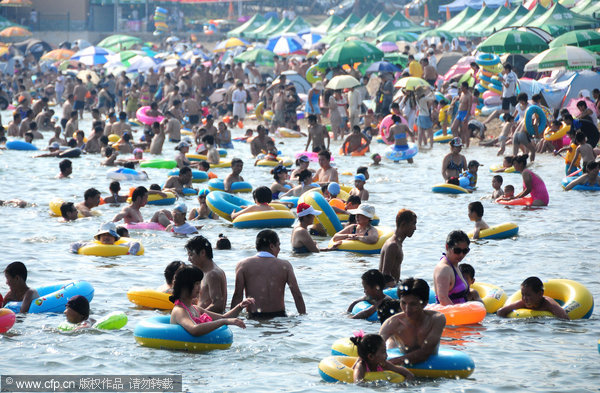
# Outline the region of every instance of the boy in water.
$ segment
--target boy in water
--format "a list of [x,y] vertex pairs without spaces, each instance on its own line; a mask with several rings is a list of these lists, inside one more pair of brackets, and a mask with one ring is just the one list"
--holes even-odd
[[478,239],[481,230],[489,229],[489,225],[484,222],[482,218],[484,211],[483,205],[479,201],[473,202],[468,205],[468,216],[470,220],[475,222],[475,228],[473,234],[473,239]]
[[469,181],[468,187],[473,188],[475,188],[477,184],[477,177],[478,167],[483,165],[479,163],[479,162],[475,160],[472,160],[468,162],[467,171],[462,174],[461,177],[466,177]]
[[85,297],[80,295],[76,295],[69,299],[66,305],[64,313],[68,322],[71,324],[78,325],[72,330],[74,331],[86,328],[91,328],[96,321],[90,318],[89,317],[90,310],[89,301]]
[[467,301],[476,301],[483,302],[479,294],[476,290],[471,287],[475,282],[475,269],[469,264],[465,263],[461,263],[459,266],[460,271],[463,277],[469,286],[469,293],[467,296]]
[[[382,317],[382,309],[385,304],[389,314],[389,310],[395,307],[389,307],[386,303],[393,302],[393,300],[383,292],[386,282],[384,275],[376,269],[370,269],[361,276],[365,296],[362,297],[352,302],[348,308],[347,312],[351,313],[356,304],[363,301],[369,302],[372,305],[366,309],[361,311],[356,314],[351,316],[352,319],[368,319],[373,313],[377,312],[380,322],[383,323],[391,315],[386,315]],[[395,310],[400,311],[399,303]]]
[[504,188],[504,193],[503,198],[512,198],[514,195],[515,190],[513,185],[506,185]]
[[521,291],[522,299],[516,302],[501,308],[496,312],[499,317],[507,317],[510,312],[517,309],[523,308],[540,311],[546,311],[551,312],[556,318],[569,320],[569,317],[565,310],[553,299],[547,296],[544,296],[544,289],[542,281],[538,277],[532,276],[524,280],[521,285]]
[[501,187],[503,182],[503,178],[499,175],[494,175],[492,181],[492,186],[494,190],[491,196],[494,200],[503,196],[505,194],[504,193]]
[[188,220],[211,219],[217,219],[220,217],[213,213],[209,208],[206,202],[206,198],[209,192],[208,190],[204,189],[199,191],[198,196],[199,207],[192,209],[188,215]]
[[366,177],[364,174],[360,173],[356,175],[355,176],[355,187],[350,191],[349,195],[356,195],[360,197],[361,201],[367,201],[369,198],[369,193],[364,187],[364,186],[366,182]]
[[118,204],[126,202],[128,197],[119,195],[119,193],[121,189],[120,183],[117,181],[112,181],[109,186],[110,196],[104,199],[105,204],[106,203],[113,204],[119,205]]
[[249,207],[241,206],[243,209],[239,211],[231,213],[231,218],[232,220],[241,215],[248,213],[264,211],[269,211],[276,210],[268,204],[272,202],[272,193],[270,189],[266,186],[262,186],[257,188],[253,192],[253,197],[256,204]]
[[231,162],[231,172],[224,180],[224,192],[231,192],[231,185],[236,182],[243,182],[244,180],[240,174],[243,169],[243,161],[238,158],[233,158]]
[[187,206],[182,203],[173,209],[172,213],[173,219],[173,223],[167,226],[165,230],[167,232],[173,232],[180,235],[197,234],[199,229],[203,226],[194,226],[187,222],[186,221]]
[[[94,237],[94,239],[98,241],[104,245],[115,245],[115,242],[120,239],[120,235],[117,233],[116,226],[113,222],[108,222],[101,225],[100,229]],[[139,251],[141,246],[139,242],[132,241],[134,242],[123,243],[118,246],[128,247],[128,255],[136,255]],[[88,242],[76,242],[71,244],[70,248],[72,253],[78,253],[79,249],[91,243]]]
[[37,290],[29,288],[26,283],[27,277],[27,270],[25,265],[22,262],[16,261],[11,263],[5,268],[4,272],[9,291],[5,296],[3,300],[3,306],[12,301],[21,302],[20,313],[27,313],[33,300],[39,297]]

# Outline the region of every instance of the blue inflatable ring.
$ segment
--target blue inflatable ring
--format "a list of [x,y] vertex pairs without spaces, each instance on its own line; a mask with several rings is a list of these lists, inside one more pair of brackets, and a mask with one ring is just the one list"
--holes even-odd
[[231,213],[242,210],[241,206],[249,206],[254,205],[254,203],[222,191],[212,191],[207,195],[206,200],[208,207],[212,212],[229,221],[232,221],[231,217]]
[[500,63],[500,59],[498,55],[494,54],[490,54],[482,53],[477,56],[475,62],[479,65],[485,66],[489,66],[494,65]]
[[[90,283],[85,281],[70,281],[37,288],[39,297],[33,300],[28,311],[30,313],[43,313],[47,312],[54,313],[64,313],[67,301],[72,297],[78,295],[82,295],[91,303],[95,291]],[[16,313],[20,312],[22,302],[8,302],[5,307]]]
[[[231,186],[231,193],[247,193],[252,192],[252,187],[249,183],[245,182],[234,182]],[[211,179],[208,183],[208,187],[210,191],[224,191],[224,179]]]
[[14,140],[6,143],[6,148],[10,150],[14,150],[29,151],[37,150],[39,149],[35,146],[33,144],[18,140]]
[[[208,180],[208,173],[206,172],[195,169],[192,169],[192,181],[193,183],[197,183],[204,182]],[[178,176],[179,174],[179,169],[174,169],[168,172],[168,176]]]
[[540,120],[540,122],[537,129],[541,131],[537,134],[543,134],[543,130],[545,130],[547,126],[547,120],[546,115],[542,108],[536,105],[531,105],[527,110],[525,114],[525,126],[527,131],[531,136],[535,136],[535,130],[533,126],[533,115],[537,114]]
[[395,162],[402,160],[407,160],[415,156],[418,152],[418,148],[416,144],[409,142],[405,148],[399,148],[395,145],[391,145],[386,149],[385,153],[385,157]]

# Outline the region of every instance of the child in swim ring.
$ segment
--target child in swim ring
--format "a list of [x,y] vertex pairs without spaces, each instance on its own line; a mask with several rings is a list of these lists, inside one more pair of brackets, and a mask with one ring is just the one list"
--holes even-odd
[[68,322],[77,326],[71,331],[74,331],[86,328],[91,328],[96,320],[89,318],[90,310],[89,301],[85,297],[80,295],[76,295],[69,299],[66,305],[64,313]]
[[482,218],[484,213],[484,209],[482,203],[477,201],[469,204],[468,207],[468,216],[470,220],[475,222],[475,227],[473,235],[473,239],[478,239],[481,230],[489,229],[489,225],[485,223]]
[[509,305],[502,307],[497,312],[498,317],[506,317],[511,311],[522,308],[540,311],[550,311],[556,318],[569,320],[569,317],[564,309],[553,299],[547,296],[544,296],[544,289],[542,281],[538,277],[532,276],[524,280],[521,285],[521,291],[522,299]]
[[369,197],[369,193],[364,187],[364,186],[366,182],[366,177],[363,173],[358,173],[355,177],[355,187],[351,189],[349,195],[356,195],[360,197],[361,201],[368,201]]
[[402,375],[407,379],[411,379],[415,376],[409,370],[401,366],[397,366],[387,361],[387,355],[385,342],[381,336],[377,334],[373,334],[363,335],[361,331],[360,334],[350,339],[357,347],[358,359],[353,366],[354,373],[353,374],[355,383],[362,382],[367,372],[382,371],[387,370],[395,372]]
[[[361,276],[363,289],[365,296],[362,297],[352,302],[348,308],[347,312],[351,313],[355,305],[360,302],[365,301],[369,302],[372,305],[366,309],[361,311],[356,314],[351,316],[352,319],[368,319],[373,313],[377,312],[381,323],[383,323],[385,320],[381,318],[381,307],[384,302],[393,300],[383,292],[385,285],[385,278],[383,274],[376,269],[370,269]],[[400,307],[396,308],[399,312]]]
[[469,264],[465,263],[461,263],[459,266],[460,271],[462,275],[465,280],[469,285],[469,293],[467,296],[467,301],[476,301],[483,302],[480,297],[479,293],[474,289],[473,290],[472,286],[475,282],[475,269]]
[[503,182],[503,178],[499,175],[495,175],[492,179],[492,187],[494,191],[493,192],[491,196],[491,198],[495,200],[496,199],[501,197],[505,194],[504,193],[501,187]]
[[198,197],[199,207],[192,209],[188,215],[188,220],[211,219],[217,219],[220,217],[213,213],[208,206],[206,202],[206,198],[208,194],[208,190],[204,189],[198,193]]
[[[112,222],[109,222],[102,224],[100,228],[94,238],[103,245],[114,245],[116,241],[120,239],[120,237],[116,229],[116,225]],[[123,243],[118,246],[127,247],[130,255],[136,255],[140,249],[141,246],[139,242],[132,241],[134,242]],[[70,248],[72,253],[78,253],[79,249],[91,243],[88,242],[76,242],[71,244]]]
[[27,277],[27,268],[22,262],[16,261],[11,263],[5,268],[4,273],[9,290],[4,297],[2,305],[3,306],[12,301],[22,302],[20,310],[20,313],[28,313],[32,301],[40,296],[36,290],[28,287],[26,283]]
[[506,185],[504,188],[504,193],[503,198],[512,198],[514,195],[515,190],[513,185]]

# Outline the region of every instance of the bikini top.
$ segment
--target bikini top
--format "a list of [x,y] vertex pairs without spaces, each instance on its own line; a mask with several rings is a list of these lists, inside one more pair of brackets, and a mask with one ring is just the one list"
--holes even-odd
[[195,324],[199,324],[209,322],[213,321],[212,320],[212,319],[208,314],[204,313],[198,316],[199,317],[194,317],[186,305],[179,300],[176,300],[174,304],[176,306],[180,306],[185,309],[192,320]]
[[457,172],[462,172],[463,168],[463,163],[461,160],[460,164],[457,165],[454,161],[450,160],[447,166],[447,169],[454,170],[459,171]]

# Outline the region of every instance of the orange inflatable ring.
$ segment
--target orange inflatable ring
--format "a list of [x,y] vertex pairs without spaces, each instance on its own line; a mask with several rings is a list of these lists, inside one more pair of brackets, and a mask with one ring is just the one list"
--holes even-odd
[[441,312],[446,318],[446,326],[450,325],[454,326],[480,323],[485,317],[487,313],[486,309],[483,303],[474,301],[470,301],[465,303],[443,306],[439,304],[429,304],[425,309]]

